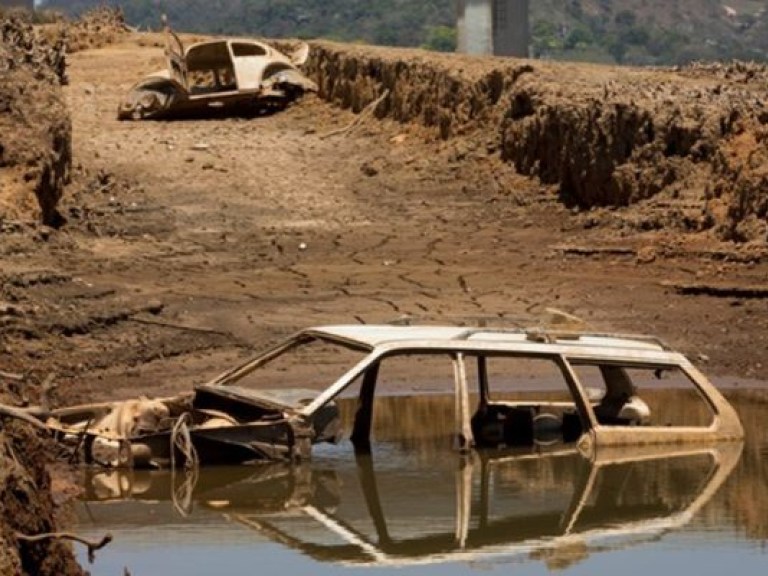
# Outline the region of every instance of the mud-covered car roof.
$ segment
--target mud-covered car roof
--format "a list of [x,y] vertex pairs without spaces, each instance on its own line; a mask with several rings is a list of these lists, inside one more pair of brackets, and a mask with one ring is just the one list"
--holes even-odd
[[404,344],[428,341],[443,343],[465,341],[501,344],[526,344],[545,343],[563,346],[593,347],[602,349],[611,348],[644,351],[665,352],[669,350],[659,339],[649,336],[546,331],[535,329],[511,329],[475,328],[455,326],[408,326],[386,325],[337,325],[313,327],[305,331],[310,334],[345,341],[372,349],[385,344]]

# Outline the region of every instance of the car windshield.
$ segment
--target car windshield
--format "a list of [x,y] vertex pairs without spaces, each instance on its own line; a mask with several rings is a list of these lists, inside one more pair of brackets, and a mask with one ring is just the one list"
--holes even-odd
[[318,337],[302,336],[294,341],[278,353],[262,363],[257,358],[244,365],[225,381],[226,386],[235,386],[258,392],[265,397],[280,399],[282,403],[296,408],[301,407],[331,385],[369,354],[367,350]]

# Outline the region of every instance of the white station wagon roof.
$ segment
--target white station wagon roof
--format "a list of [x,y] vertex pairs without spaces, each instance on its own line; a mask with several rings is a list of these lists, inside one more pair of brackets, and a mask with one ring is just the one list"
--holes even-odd
[[310,328],[308,332],[344,340],[372,348],[386,344],[405,344],[413,342],[438,341],[436,342],[467,341],[519,344],[527,342],[536,341],[536,337],[547,336],[550,342],[562,345],[592,346],[596,347],[654,351],[664,351],[668,349],[659,341],[651,337],[575,333],[561,334],[536,330],[480,328],[449,326],[407,326],[385,325],[339,325]]

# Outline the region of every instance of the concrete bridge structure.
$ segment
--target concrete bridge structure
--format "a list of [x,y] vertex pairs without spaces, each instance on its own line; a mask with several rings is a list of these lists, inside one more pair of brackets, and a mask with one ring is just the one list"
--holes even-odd
[[457,10],[458,52],[470,54],[528,57],[530,40],[529,7],[529,0],[457,0]]

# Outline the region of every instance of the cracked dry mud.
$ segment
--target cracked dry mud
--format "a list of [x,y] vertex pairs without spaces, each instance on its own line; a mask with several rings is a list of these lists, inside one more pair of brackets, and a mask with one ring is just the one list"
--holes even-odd
[[116,121],[117,101],[134,80],[162,65],[162,51],[152,39],[138,37],[117,45],[70,55],[66,93],[73,120],[74,181],[59,207],[69,225],[51,234],[21,227],[8,235],[2,248],[6,329],[0,357],[6,369],[28,372],[33,380],[56,373],[58,403],[168,394],[212,377],[240,357],[295,329],[312,324],[389,321],[405,315],[448,322],[474,317],[535,318],[552,306],[582,317],[596,330],[652,333],[661,336],[730,382],[764,378],[768,347],[766,299],[683,295],[673,285],[693,282],[748,286],[766,284],[768,265],[763,256],[745,257],[706,236],[682,237],[671,232],[626,233],[591,224],[591,215],[565,209],[552,189],[518,175],[493,152],[467,145],[460,137],[445,141],[425,128],[371,119],[347,132],[327,137],[356,118],[312,95],[283,113],[261,118],[132,123]]

